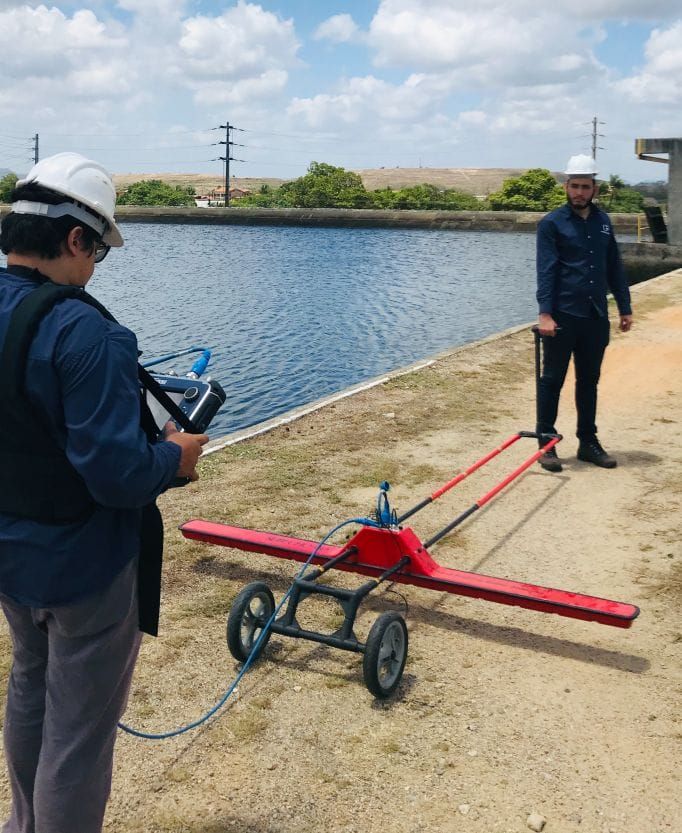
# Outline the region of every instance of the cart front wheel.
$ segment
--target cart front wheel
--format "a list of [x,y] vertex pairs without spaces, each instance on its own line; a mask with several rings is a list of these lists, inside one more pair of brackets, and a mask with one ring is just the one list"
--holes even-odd
[[404,618],[394,610],[380,615],[371,628],[365,647],[363,662],[363,674],[366,687],[376,697],[382,699],[389,697],[396,689],[401,679],[407,657],[408,635]]
[[[275,608],[274,597],[269,587],[264,582],[253,582],[242,589],[236,597],[229,612],[227,622],[227,643],[230,652],[235,659],[242,662],[247,660],[265,625],[272,615]],[[269,630],[259,645],[258,654],[265,648],[270,636]]]

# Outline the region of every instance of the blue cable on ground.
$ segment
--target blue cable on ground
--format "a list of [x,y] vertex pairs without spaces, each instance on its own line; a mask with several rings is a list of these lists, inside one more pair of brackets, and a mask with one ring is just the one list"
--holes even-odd
[[[284,596],[273,612],[262,630],[241,670],[219,702],[201,717],[190,723],[176,729],[161,733],[149,733],[137,730],[119,721],[118,727],[123,731],[138,738],[157,740],[170,738],[187,732],[203,724],[219,711],[229,698],[238,684],[257,656],[259,647],[261,643],[280,610],[291,594],[294,586],[293,582]],[[368,518],[353,518],[342,522],[332,529],[319,543],[297,573],[296,578],[300,578],[315,556],[328,539],[343,527],[352,524],[379,526],[377,522]]]

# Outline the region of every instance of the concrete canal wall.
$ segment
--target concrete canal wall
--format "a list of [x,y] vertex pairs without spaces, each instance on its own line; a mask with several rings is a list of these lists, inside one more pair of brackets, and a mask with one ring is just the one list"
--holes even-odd
[[[544,212],[468,211],[410,210],[271,208],[207,208],[119,206],[116,212],[117,219],[123,223],[157,223],[180,224],[303,226],[322,227],[443,229],[534,233],[538,222],[544,216]],[[637,214],[612,214],[612,218],[617,234],[637,234]],[[9,206],[0,204],[0,218],[9,211]]]
[[[464,211],[410,210],[272,208],[180,208],[119,206],[116,217],[122,222],[140,222],[248,225],[284,225],[324,227],[450,229],[458,230],[526,232],[533,233],[544,212]],[[623,234],[637,234],[637,214],[613,214],[612,219],[617,232]]]

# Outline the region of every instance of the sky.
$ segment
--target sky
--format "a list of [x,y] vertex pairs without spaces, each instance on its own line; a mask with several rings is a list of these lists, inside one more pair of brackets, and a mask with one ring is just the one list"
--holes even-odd
[[597,121],[599,177],[619,176],[629,183],[667,179],[667,165],[639,160],[634,149],[635,138],[682,137],[682,1],[673,0],[573,0],[568,4],[534,0],[203,0],[62,0],[52,3],[0,1],[0,167],[24,174],[32,165],[37,137],[40,158],[64,150],[78,151],[104,164],[113,173],[188,172],[222,174],[227,124],[231,125],[232,176],[293,178],[303,175],[312,160],[354,169],[408,167],[473,168],[546,168],[561,172],[571,154],[591,152],[594,117]]

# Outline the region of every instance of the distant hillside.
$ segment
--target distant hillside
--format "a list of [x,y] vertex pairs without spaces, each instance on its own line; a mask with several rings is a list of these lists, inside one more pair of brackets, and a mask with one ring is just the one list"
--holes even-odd
[[444,189],[455,189],[481,197],[484,197],[493,192],[499,190],[505,180],[511,177],[520,176],[529,169],[523,168],[381,168],[375,169],[358,170],[365,186],[369,190],[389,187],[395,190],[425,183],[434,185]]
[[[526,168],[381,168],[357,170],[368,190],[390,187],[395,190],[406,187],[427,183],[446,189],[455,189],[482,197],[498,190],[506,179],[524,174]],[[193,186],[197,194],[207,193],[217,186],[225,183],[221,175],[199,174],[151,173],[153,174],[118,174],[113,177],[117,190],[121,190],[133,183],[141,180],[158,179],[173,185]],[[239,177],[231,179],[231,186],[257,192],[264,183],[275,189],[287,180],[274,178],[253,178]]]
[[[218,174],[197,174],[185,173],[181,174],[171,173],[153,173],[145,174],[140,173],[136,174],[113,174],[113,181],[118,192],[136,182],[157,179],[172,185],[178,185],[182,187],[193,186],[197,195],[206,194],[218,186],[224,184],[224,177]],[[285,180],[274,178],[250,178],[241,177],[229,179],[231,187],[240,188],[256,193],[264,183],[273,188],[279,187]]]

